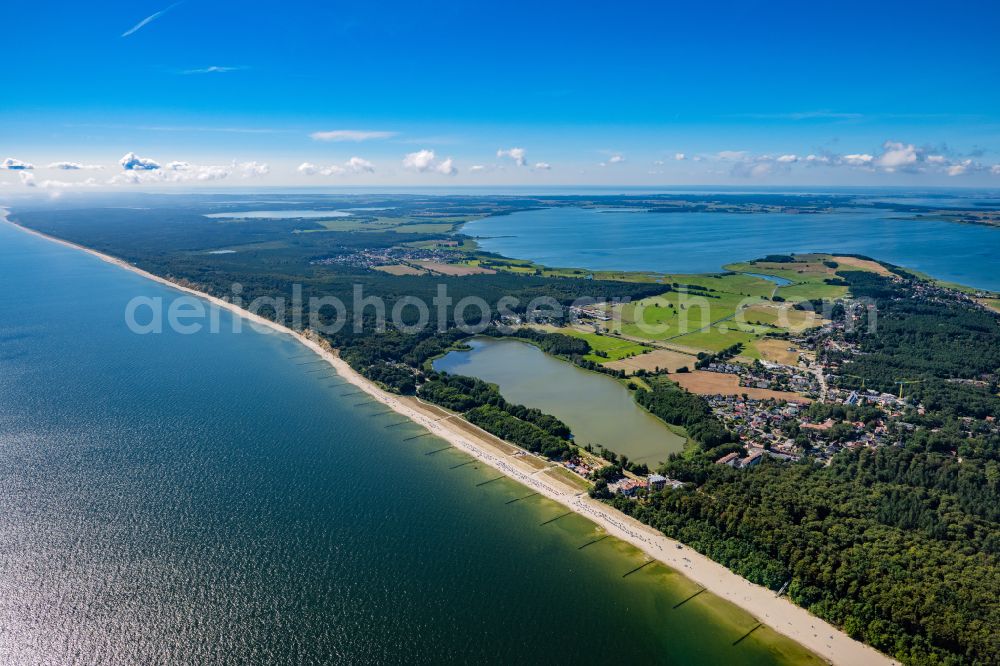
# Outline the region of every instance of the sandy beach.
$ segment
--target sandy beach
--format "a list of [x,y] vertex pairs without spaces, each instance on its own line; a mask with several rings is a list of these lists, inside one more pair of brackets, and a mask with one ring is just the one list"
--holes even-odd
[[678,571],[710,592],[744,609],[766,625],[799,643],[831,663],[849,666],[898,663],[888,657],[861,643],[770,590],[753,584],[706,557],[596,500],[547,472],[550,467],[539,465],[540,459],[523,453],[511,444],[497,441],[460,417],[414,399],[388,393],[356,372],[317,336],[292,330],[225,301],[142,270],[124,261],[67,241],[57,239],[13,223],[0,211],[2,219],[22,231],[93,255],[104,261],[179,291],[202,299],[262,327],[292,337],[330,364],[341,377],[383,404],[420,425],[445,441],[529,488],[588,518],[610,534],[637,547],[650,557]]

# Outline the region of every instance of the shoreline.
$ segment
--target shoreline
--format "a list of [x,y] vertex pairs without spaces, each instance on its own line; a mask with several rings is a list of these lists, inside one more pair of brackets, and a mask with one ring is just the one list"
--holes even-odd
[[[477,435],[478,429],[457,415],[435,419],[432,408],[422,409],[419,401],[388,393],[350,367],[328,343],[309,333],[298,332],[218,298],[158,276],[104,253],[24,227],[8,219],[6,210],[0,210],[0,219],[23,232],[91,255],[103,261],[175,290],[201,299],[259,326],[291,337],[324,360],[344,379],[373,398],[474,458],[496,469],[508,477],[587,518],[611,535],[634,546],[651,558],[678,572],[716,596],[739,607],[776,632],[791,639],[832,664],[855,665],[893,664],[897,662],[858,641],[783,597],[776,597],[773,591],[750,582],[705,556],[577,490],[547,475],[548,466],[540,469],[527,463],[521,454],[507,454]],[[465,424],[465,428],[452,423],[456,419]]]

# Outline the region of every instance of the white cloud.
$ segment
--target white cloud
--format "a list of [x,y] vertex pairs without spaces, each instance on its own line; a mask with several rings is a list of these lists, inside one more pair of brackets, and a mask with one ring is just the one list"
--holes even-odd
[[540,170],[544,171],[551,170],[551,164],[544,162],[537,162],[534,166],[534,170]]
[[890,172],[900,169],[910,168],[916,164],[919,158],[916,148],[911,144],[904,144],[900,142],[886,141],[883,145],[883,152],[879,157],[877,161],[878,166]]
[[972,159],[967,159],[960,163],[950,165],[947,169],[947,174],[950,176],[958,176],[967,172],[973,165]]
[[435,158],[434,150],[424,149],[406,155],[403,160],[403,167],[412,170],[421,172],[429,170],[433,165]]
[[226,178],[232,173],[232,169],[228,167],[208,165],[204,166],[195,165],[182,161],[174,161],[166,165],[166,171],[175,172],[174,174],[166,175],[162,175],[161,180],[169,182],[178,182],[187,180],[202,181],[206,181],[221,180]]
[[[890,140],[883,142],[880,152],[873,154],[869,153],[827,154],[810,154],[803,157],[793,154],[783,154],[777,157],[767,154],[754,155],[740,151],[724,151],[717,154],[718,160],[733,162],[732,175],[751,176],[777,172],[779,168],[787,171],[794,164],[803,163],[809,166],[819,166],[857,169],[862,171],[887,173],[902,172],[926,172],[958,176],[969,173],[984,172],[992,168],[971,159],[940,153],[929,154],[927,149],[905,142]],[[758,168],[753,165],[768,165],[768,169]]]
[[625,157],[619,154],[614,154],[616,155],[612,155],[608,161],[609,164],[617,164],[625,161]]
[[867,166],[872,164],[875,158],[869,154],[849,154],[842,157],[842,162],[850,166]]
[[457,174],[457,168],[454,167],[452,158],[448,157],[435,167],[435,171],[444,175],[451,176]]
[[133,152],[129,152],[119,160],[119,163],[125,171],[150,171],[160,169],[161,165],[157,162],[148,158],[140,158]]
[[435,154],[433,150],[424,149],[419,151],[407,154],[403,160],[403,167],[409,169],[419,171],[426,171],[431,168],[435,158]]
[[683,161],[687,158],[686,157],[685,153],[681,152],[679,152],[675,154],[674,159],[677,161]]
[[358,173],[373,173],[375,170],[374,164],[362,158],[353,155],[346,163],[346,167],[353,172]]
[[50,169],[69,170],[102,170],[104,167],[100,165],[88,164],[83,164],[75,162],[64,161],[51,163],[46,167]]
[[58,190],[75,188],[94,187],[98,185],[97,181],[93,177],[82,181],[70,181],[50,180],[38,181],[33,173],[25,172],[19,173],[21,183],[23,186],[31,188]]
[[214,65],[200,68],[185,70],[180,73],[187,75],[222,73],[226,73],[245,69],[245,67],[237,66],[218,66]]
[[268,174],[270,169],[267,164],[254,161],[240,163],[234,160],[229,165],[200,165],[178,160],[172,161],[163,166],[149,158],[139,158],[133,153],[128,153],[120,162],[124,171],[107,181],[112,185],[131,184],[147,184],[189,182],[205,182],[226,179],[235,173],[243,178],[259,177]]
[[252,161],[239,163],[233,162],[235,171],[243,178],[261,177],[267,175],[270,171],[269,164]]
[[442,161],[438,162],[434,151],[429,149],[424,149],[406,155],[402,162],[404,168],[412,171],[421,172],[436,172],[445,175],[454,175],[459,171],[454,165],[453,159],[449,156]]
[[181,3],[177,2],[168,7],[149,16],[143,19],[131,28],[123,33],[120,37],[127,37],[133,34],[162,16]]
[[338,176],[350,174],[372,173],[376,170],[374,164],[360,157],[354,156],[342,164],[338,164],[326,166],[320,166],[307,162],[300,165],[296,170],[304,175]]
[[470,172],[481,172],[486,170],[486,166],[482,165],[472,165],[469,169]]
[[993,165],[990,170],[991,174],[996,175],[1000,175],[1000,164],[996,164],[998,165]]
[[363,130],[354,130],[344,129],[340,130],[321,131],[313,132],[310,136],[313,140],[335,142],[359,142],[368,140],[383,139],[390,138],[397,135],[397,132],[385,131]]
[[35,168],[34,165],[17,159],[9,157],[0,162],[0,169],[18,171],[31,170]]
[[499,158],[510,158],[520,167],[526,166],[526,150],[523,148],[515,147],[508,149],[498,149],[496,155]]

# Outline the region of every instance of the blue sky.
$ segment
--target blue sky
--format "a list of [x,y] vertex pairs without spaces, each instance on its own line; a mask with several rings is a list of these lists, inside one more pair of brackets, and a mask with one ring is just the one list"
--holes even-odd
[[8,187],[252,185],[662,185],[709,184],[1000,186],[1000,107],[1000,9],[991,2],[494,2],[275,2],[114,0],[99,2],[15,2],[0,6],[7,60],[0,76],[0,160],[6,160],[0,179]]

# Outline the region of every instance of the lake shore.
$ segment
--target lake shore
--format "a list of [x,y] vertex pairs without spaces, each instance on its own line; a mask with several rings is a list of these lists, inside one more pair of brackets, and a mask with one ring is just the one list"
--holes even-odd
[[425,428],[445,441],[529,488],[588,518],[612,535],[635,546],[652,558],[676,570],[717,596],[743,609],[774,630],[792,639],[834,664],[891,664],[896,662],[848,636],[836,628],[769,590],[751,583],[711,560],[579,491],[549,474],[547,466],[539,466],[539,458],[520,452],[516,447],[496,439],[455,415],[413,399],[388,393],[355,371],[327,344],[316,336],[295,331],[225,301],[150,273],[109,255],[17,225],[3,216],[3,220],[26,233],[88,253],[108,263],[179,291],[199,298],[268,330],[291,336],[331,365],[339,375],[376,400]]

